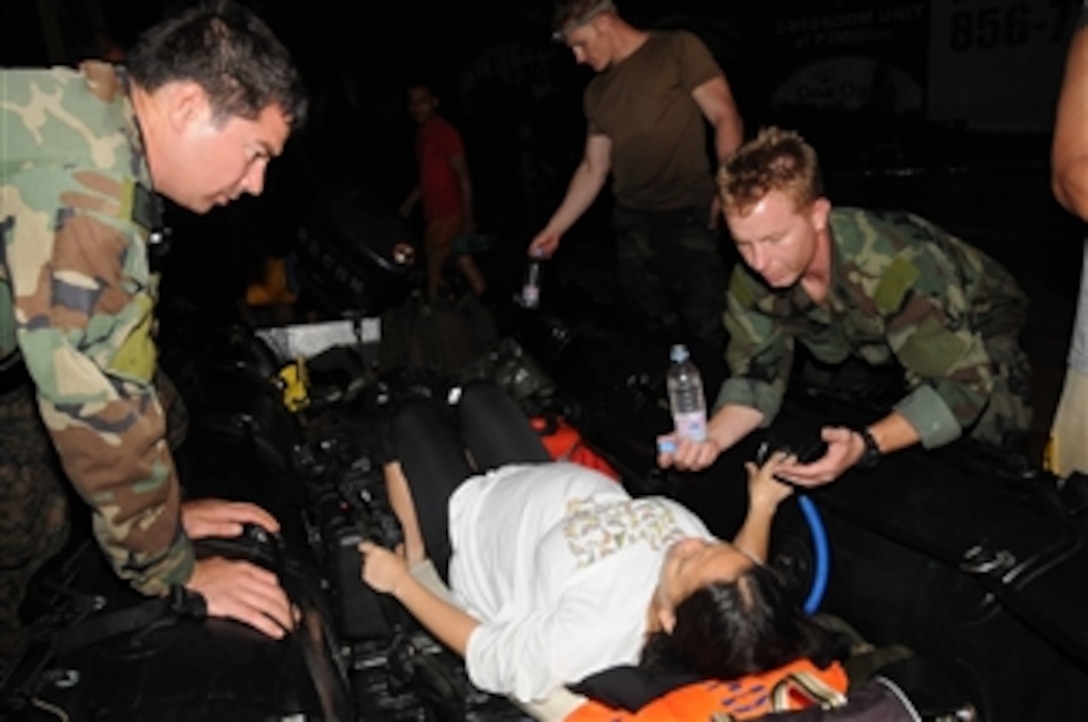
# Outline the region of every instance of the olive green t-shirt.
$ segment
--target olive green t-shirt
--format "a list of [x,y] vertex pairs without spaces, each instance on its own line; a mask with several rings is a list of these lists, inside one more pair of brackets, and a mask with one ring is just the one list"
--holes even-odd
[[714,184],[707,153],[704,115],[691,94],[694,89],[723,73],[705,45],[692,33],[684,31],[654,31],[636,52],[610,67],[592,80],[585,91],[584,104],[589,134],[605,134],[612,142],[611,169],[616,200],[622,206],[643,210],[670,210],[709,202],[713,196]]

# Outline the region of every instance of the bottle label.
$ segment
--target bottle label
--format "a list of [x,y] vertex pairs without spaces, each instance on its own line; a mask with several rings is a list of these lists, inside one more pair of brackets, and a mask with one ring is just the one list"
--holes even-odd
[[696,412],[678,413],[674,414],[675,430],[678,436],[699,442],[705,441],[707,437],[707,422],[704,412]]
[[539,302],[539,287],[527,283],[523,288],[522,293],[522,302],[525,307],[530,308],[536,308]]

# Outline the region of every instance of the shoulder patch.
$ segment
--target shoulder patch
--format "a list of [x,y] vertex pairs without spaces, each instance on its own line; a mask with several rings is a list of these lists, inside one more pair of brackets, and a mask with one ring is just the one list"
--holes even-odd
[[886,313],[896,310],[902,305],[904,297],[920,276],[919,270],[915,264],[901,256],[897,256],[884,272],[874,294],[874,300],[878,309],[882,312]]

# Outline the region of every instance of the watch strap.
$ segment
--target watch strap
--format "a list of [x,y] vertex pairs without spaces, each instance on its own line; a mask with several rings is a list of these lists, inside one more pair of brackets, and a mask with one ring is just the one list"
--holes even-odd
[[876,466],[879,461],[882,454],[880,449],[875,439],[870,431],[866,426],[853,430],[860,436],[864,443],[864,450],[861,456],[855,464],[855,467],[861,469],[870,469]]

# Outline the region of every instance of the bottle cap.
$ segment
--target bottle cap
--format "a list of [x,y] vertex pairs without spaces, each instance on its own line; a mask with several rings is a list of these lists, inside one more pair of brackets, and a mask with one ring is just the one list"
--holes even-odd
[[688,350],[684,344],[676,344],[671,347],[670,356],[671,361],[675,363],[680,363],[687,360],[690,355]]

